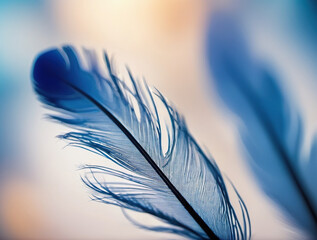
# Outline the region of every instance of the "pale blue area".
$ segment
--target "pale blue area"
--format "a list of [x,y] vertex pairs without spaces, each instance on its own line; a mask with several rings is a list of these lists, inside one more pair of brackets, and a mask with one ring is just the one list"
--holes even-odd
[[42,4],[46,1],[42,0],[0,0],[0,7],[6,5],[13,5],[17,4],[30,5],[35,5]]
[[[278,36],[283,43],[284,41],[286,45],[291,44],[291,47],[295,54],[293,55],[299,54],[304,57],[305,64],[310,67],[312,72],[317,73],[316,62],[317,64],[317,1],[311,0],[265,0],[267,1],[259,0],[241,0],[241,4],[240,9],[245,20],[248,24],[253,22],[259,29],[259,31],[263,31],[263,26],[271,32],[267,35],[268,39],[272,33],[271,29],[273,30],[273,34]],[[315,79],[317,83],[317,77]]]
[[0,119],[0,174],[2,169],[7,172],[8,168],[12,166],[17,167],[21,166],[19,159],[28,157],[24,154],[24,148],[28,146],[23,141],[24,128],[26,120],[30,117],[27,108],[31,104],[30,96],[32,96],[30,81],[30,71],[33,57],[35,56],[37,46],[41,41],[47,37],[48,33],[43,31],[42,35],[37,32],[44,30],[37,27],[42,26],[37,22],[42,19],[51,29],[49,15],[44,7],[49,1],[31,0],[24,1],[22,0],[0,0],[0,81],[0,108],[1,112]]
[[[29,169],[27,152],[26,148],[32,146],[32,143],[26,143],[25,133],[28,128],[27,123],[31,113],[29,107],[31,102],[29,97],[31,94],[29,85],[30,77],[30,72],[28,59],[33,59],[30,55],[34,47],[30,46],[31,41],[29,40],[32,36],[34,29],[32,29],[34,20],[28,16],[40,16],[45,9],[43,7],[47,1],[33,0],[0,0],[0,112],[0,197],[3,184],[6,184],[7,180],[15,175],[22,175],[28,173]],[[6,234],[6,230],[2,222],[3,220],[0,212],[0,239],[10,239]],[[28,29],[28,35],[21,34],[22,29]]]

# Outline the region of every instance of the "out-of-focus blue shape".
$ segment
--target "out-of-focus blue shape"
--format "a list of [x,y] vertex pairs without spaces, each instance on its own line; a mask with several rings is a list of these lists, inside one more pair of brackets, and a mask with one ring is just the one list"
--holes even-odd
[[[268,31],[266,38],[271,38],[273,33],[275,39],[277,39],[290,47],[294,51],[293,55],[295,59],[299,54],[305,58],[306,64],[310,66],[317,75],[316,61],[317,62],[317,0],[284,0],[280,1],[272,0],[241,0],[239,10],[247,25],[254,24],[253,28],[258,29],[259,32]],[[266,34],[260,34],[264,36]]]
[[[31,24],[37,22],[30,17],[45,5],[49,1],[35,0],[0,0],[0,81],[0,108],[1,112],[0,119],[0,172],[8,172],[8,167],[12,165],[19,166],[17,163],[21,157],[23,149],[27,144],[20,145],[21,141],[21,137],[17,137],[25,134],[20,132],[23,128],[23,122],[21,118],[25,119],[29,116],[23,116],[25,109],[28,105],[27,90],[31,90],[31,87],[27,88],[28,84],[29,70],[30,63],[27,59],[32,59],[30,53],[34,47],[38,42],[38,37],[34,37],[34,43],[28,39],[34,34]],[[28,36],[24,36],[21,32],[25,29],[28,29]],[[38,12],[39,17],[45,12]],[[26,158],[25,154],[22,155]]]
[[16,147],[14,136],[15,135],[13,130],[15,121],[12,117],[12,113],[17,99],[14,99],[18,96],[15,93],[19,90],[15,88],[15,84],[11,81],[10,74],[4,68],[5,65],[2,63],[0,58],[0,110],[1,114],[0,121],[0,172],[6,170],[5,165],[10,164],[9,160],[11,155]]
[[[54,34],[54,29],[49,24],[49,15],[44,6],[52,0],[0,0],[0,207],[3,203],[4,189],[7,189],[8,183],[19,177],[23,177],[29,175],[32,170],[30,163],[30,148],[36,144],[28,140],[31,126],[29,125],[34,109],[30,109],[31,103],[32,89],[29,83],[30,69],[31,63],[36,50],[46,37]],[[9,234],[6,225],[7,221],[0,208],[0,239],[12,239],[5,234]],[[39,32],[43,29],[38,27],[44,25],[50,30]],[[47,18],[43,18],[44,14]],[[35,127],[32,131],[36,131]]]
[[312,236],[316,236],[317,222],[317,190],[316,186],[317,158],[317,137],[311,145],[311,154],[307,156],[302,156],[302,144],[303,127],[301,117],[297,109],[290,104],[274,72],[265,64],[254,57],[251,52],[237,20],[234,16],[219,13],[212,18],[208,35],[208,59],[218,91],[223,100],[232,111],[239,116],[244,125],[239,128],[242,140],[249,154],[249,162],[256,177],[264,190],[284,211],[295,224]]
[[245,2],[243,8],[247,11],[253,11],[254,15],[250,16],[258,16],[258,19],[254,19],[256,22],[257,20],[266,22],[270,21],[275,22],[276,26],[272,25],[272,27],[280,26],[282,30],[292,33],[295,38],[306,38],[317,39],[317,4],[315,0],[287,0],[281,1],[269,0],[265,1],[259,0],[241,0]]
[[[13,91],[12,86],[10,86],[10,82],[6,79],[8,79],[7,75],[5,75],[3,70],[1,68],[0,71],[0,110],[1,114],[0,121],[0,137],[1,135],[0,142],[0,166],[2,164],[10,148],[11,148],[10,143],[5,137],[9,137],[10,133],[8,125],[10,121],[11,120],[4,116],[7,114],[7,110],[11,107],[11,104],[12,100],[10,96],[11,91]],[[4,168],[0,167],[0,171]]]
[[44,3],[46,1],[44,0],[0,0],[0,7],[6,5],[14,5],[18,4],[22,5],[20,4],[29,5],[40,5]]

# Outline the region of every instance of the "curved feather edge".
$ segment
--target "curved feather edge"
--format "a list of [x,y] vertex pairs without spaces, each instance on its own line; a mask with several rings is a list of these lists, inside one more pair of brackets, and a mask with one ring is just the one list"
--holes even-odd
[[[233,209],[223,178],[214,160],[207,157],[189,133],[184,120],[159,92],[151,90],[145,82],[136,81],[128,69],[129,81],[122,81],[116,76],[107,54],[104,55],[105,67],[104,71],[99,64],[95,52],[87,50],[84,51],[85,58],[80,59],[74,48],[67,46],[60,49],[54,49],[39,56],[35,62],[33,71],[34,87],[42,102],[61,114],[50,117],[77,130],[59,137],[70,141],[71,145],[78,146],[98,154],[110,160],[119,166],[120,170],[99,166],[84,166],[88,172],[81,178],[92,191],[95,200],[135,211],[149,213],[172,227],[147,228],[153,230],[175,233],[193,239],[208,239],[212,238],[231,239],[249,239],[251,231],[248,213],[240,196],[236,194],[240,207],[239,211],[243,224],[238,220],[238,211]],[[103,179],[110,175],[122,180],[119,182],[108,182]],[[163,119],[162,112],[168,115],[168,119]],[[211,233],[205,230],[203,224],[208,227]],[[84,68],[84,63],[89,66]]]
[[253,56],[236,18],[225,13],[219,13],[211,19],[208,36],[208,60],[218,92],[225,104],[238,116],[242,124],[238,126],[241,138],[248,153],[248,160],[255,176],[264,190],[282,209],[294,224],[312,236],[316,236],[317,222],[317,202],[316,173],[317,169],[316,136],[312,143],[310,156],[304,155],[302,149],[303,125],[301,117],[297,109],[287,98],[272,70]]

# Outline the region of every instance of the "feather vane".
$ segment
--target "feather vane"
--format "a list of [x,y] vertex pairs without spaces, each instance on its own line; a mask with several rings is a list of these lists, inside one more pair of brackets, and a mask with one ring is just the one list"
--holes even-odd
[[[203,152],[188,131],[184,120],[159,92],[151,90],[146,84],[135,80],[129,70],[129,84],[119,79],[114,72],[113,68],[107,55],[105,54],[106,73],[102,72],[94,52],[86,50],[84,54],[88,67],[84,67],[77,53],[74,48],[67,46],[60,49],[53,49],[42,54],[36,59],[33,70],[34,88],[43,103],[60,113],[50,117],[77,130],[66,134],[60,137],[68,140],[73,144],[89,150],[103,156],[120,166],[124,170],[118,170],[101,166],[84,166],[88,173],[82,177],[83,181],[94,193],[95,199],[99,201],[135,211],[148,213],[169,224],[170,227],[143,227],[151,230],[175,233],[193,239],[244,239],[249,237],[250,228],[247,211],[241,198],[237,193],[243,224],[239,222],[238,215],[232,205],[222,176],[215,162]],[[120,179],[125,182],[108,182],[99,180],[98,174],[111,175]],[[169,117],[167,122],[162,119],[162,107]],[[156,107],[159,103],[161,108]]]

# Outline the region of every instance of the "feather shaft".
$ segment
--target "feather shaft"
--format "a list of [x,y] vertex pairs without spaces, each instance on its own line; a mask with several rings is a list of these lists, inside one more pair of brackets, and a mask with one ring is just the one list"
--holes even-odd
[[122,125],[120,121],[116,118],[105,108],[97,101],[93,98],[80,89],[73,85],[67,82],[64,82],[67,84],[91,101],[94,104],[114,122],[114,124],[118,126],[121,131],[125,134],[134,146],[135,146],[148,162],[151,166],[162,179],[175,196],[181,203],[184,207],[197,223],[204,231],[210,239],[219,239],[208,226],[187,201],[182,195],[169,180],[165,175],[159,168],[155,163],[150,156],[126,128]]

